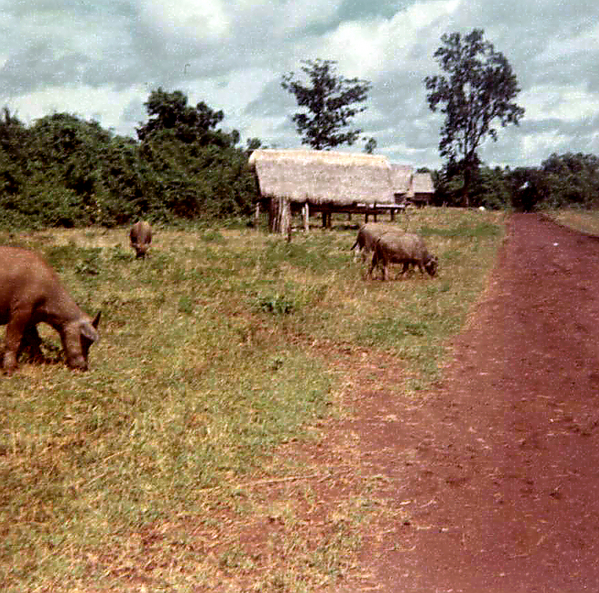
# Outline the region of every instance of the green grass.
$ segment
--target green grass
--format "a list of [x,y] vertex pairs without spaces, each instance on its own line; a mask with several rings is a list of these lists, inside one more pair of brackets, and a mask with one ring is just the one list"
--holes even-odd
[[[316,495],[306,483],[298,498],[281,504],[250,484],[263,479],[283,480],[307,470],[302,461],[278,460],[281,445],[318,438],[318,423],[341,412],[339,396],[345,377],[328,351],[366,349],[387,354],[406,370],[407,382],[400,385],[399,397],[411,397],[437,379],[448,338],[460,330],[492,264],[503,229],[500,214],[426,208],[397,223],[426,236],[430,250],[439,256],[440,268],[437,278],[412,277],[390,282],[364,279],[368,264],[354,263],[350,250],[356,231],[346,227],[295,235],[292,242],[249,229],[157,229],[151,255],[145,260],[135,260],[125,230],[45,231],[38,234],[2,236],[0,242],[26,245],[45,254],[75,298],[90,315],[102,309],[101,342],[91,348],[89,373],[72,372],[64,366],[56,333],[41,326],[45,351],[54,364],[33,365],[22,362],[17,374],[0,382],[0,587],[5,591],[138,591],[146,578],[152,591],[182,591],[228,583],[228,590],[309,591],[318,584],[330,584],[347,570],[359,541],[356,530],[368,514],[360,498],[347,499],[317,534],[305,529],[304,514],[316,506]],[[278,526],[252,554],[240,534],[250,525],[262,522]]]

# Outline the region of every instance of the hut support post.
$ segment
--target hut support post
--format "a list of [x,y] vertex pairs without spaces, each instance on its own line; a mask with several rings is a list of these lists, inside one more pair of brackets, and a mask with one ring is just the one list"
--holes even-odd
[[307,201],[302,207],[303,223],[304,230],[305,232],[309,232],[309,205]]
[[284,235],[288,235],[291,227],[291,208],[290,201],[285,198],[272,198],[270,204],[270,226],[271,232],[278,233]]
[[259,226],[260,212],[260,202],[256,202],[255,212],[254,217],[254,226],[257,228]]

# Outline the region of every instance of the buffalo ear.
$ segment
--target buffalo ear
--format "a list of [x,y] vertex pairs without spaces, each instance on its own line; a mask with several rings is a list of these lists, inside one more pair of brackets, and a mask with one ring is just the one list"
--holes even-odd
[[83,321],[80,326],[81,335],[85,338],[91,342],[96,342],[99,338],[98,332],[96,330],[88,321]]
[[101,315],[101,311],[98,311],[92,322],[92,325],[96,330],[98,327]]

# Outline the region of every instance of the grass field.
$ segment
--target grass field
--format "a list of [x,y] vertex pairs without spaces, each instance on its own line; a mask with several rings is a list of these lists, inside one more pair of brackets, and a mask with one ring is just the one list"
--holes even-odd
[[[26,246],[44,253],[80,305],[90,314],[102,310],[101,342],[91,348],[89,373],[72,372],[63,365],[58,336],[49,328],[40,328],[49,364],[35,365],[23,360],[14,376],[0,380],[0,588],[4,591],[265,591],[306,592],[332,584],[350,568],[352,555],[360,547],[359,523],[368,520],[367,492],[348,498],[324,522],[329,528],[317,536],[303,528],[302,510],[316,504],[307,480],[298,499],[274,503],[256,485],[288,481],[313,470],[281,453],[287,443],[317,439],[327,420],[345,414],[341,395],[346,378],[333,353],[340,350],[381,353],[405,369],[405,380],[396,384],[397,397],[413,398],[438,378],[447,340],[462,328],[470,306],[479,296],[503,234],[503,214],[455,209],[422,209],[396,224],[425,236],[430,250],[440,257],[439,275],[432,280],[415,273],[407,279],[385,282],[365,278],[367,264],[354,261],[350,252],[357,226],[339,216],[332,231],[297,232],[290,241],[249,228],[157,228],[149,259],[135,260],[124,229],[50,230],[28,234],[0,234],[0,243]],[[259,516],[279,527],[255,554],[248,553],[239,534]]]
[[560,223],[585,233],[599,235],[599,211],[576,209],[569,209],[553,210],[548,212],[549,216]]

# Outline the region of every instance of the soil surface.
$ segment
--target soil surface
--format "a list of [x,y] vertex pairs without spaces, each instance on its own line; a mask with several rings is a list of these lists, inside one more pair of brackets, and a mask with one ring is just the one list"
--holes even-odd
[[442,383],[420,400],[410,403],[377,387],[356,394],[356,412],[338,431],[352,433],[359,442],[361,460],[378,479],[378,495],[394,513],[395,520],[370,527],[360,558],[360,578],[338,583],[337,592],[375,591],[410,593],[534,593],[599,591],[599,277],[599,239],[569,230],[534,214],[515,214],[510,220],[507,234],[484,296],[474,310],[467,328],[456,340]]

